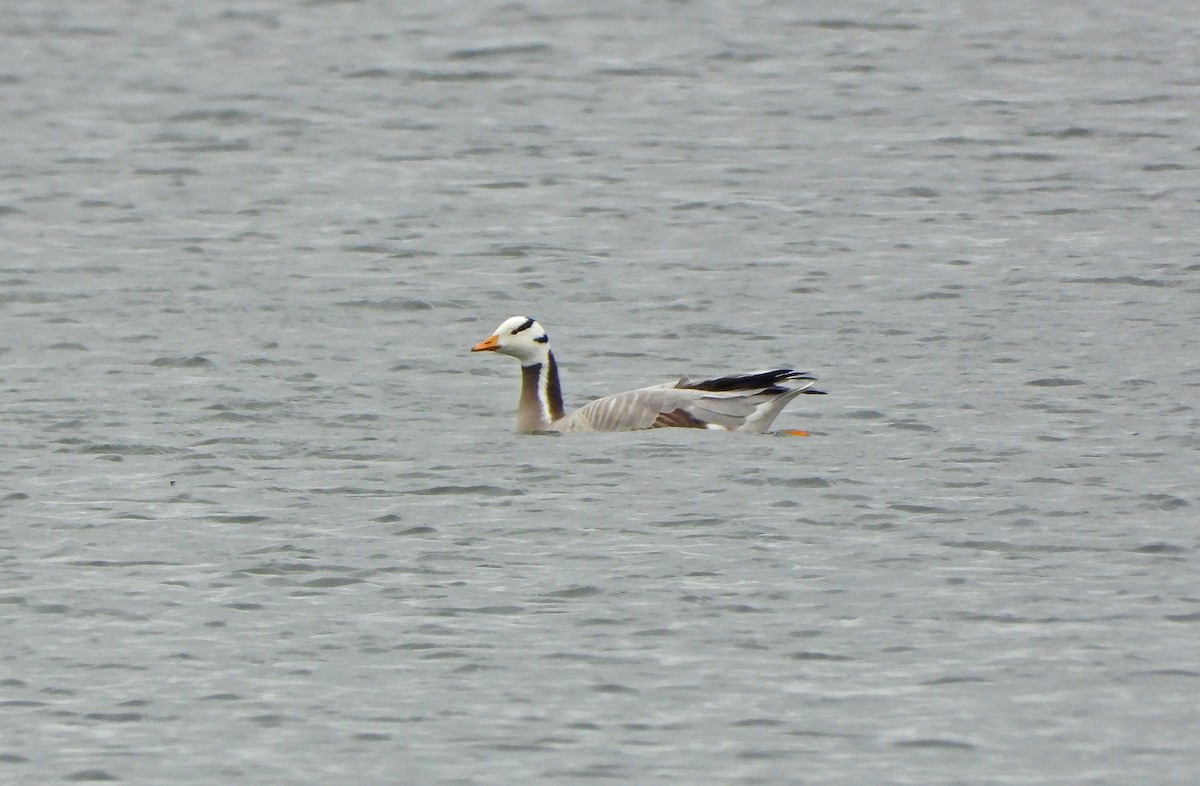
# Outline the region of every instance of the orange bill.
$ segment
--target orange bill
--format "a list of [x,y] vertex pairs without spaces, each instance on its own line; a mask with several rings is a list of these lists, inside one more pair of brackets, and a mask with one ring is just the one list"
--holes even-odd
[[482,351],[493,351],[499,349],[499,339],[497,335],[493,335],[473,346],[471,351],[475,352]]

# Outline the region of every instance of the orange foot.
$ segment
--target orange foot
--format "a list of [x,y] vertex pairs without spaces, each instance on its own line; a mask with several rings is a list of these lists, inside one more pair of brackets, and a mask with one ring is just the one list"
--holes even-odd
[[796,436],[801,437],[812,436],[809,432],[802,430],[794,429],[792,430],[785,430],[783,433],[790,436]]

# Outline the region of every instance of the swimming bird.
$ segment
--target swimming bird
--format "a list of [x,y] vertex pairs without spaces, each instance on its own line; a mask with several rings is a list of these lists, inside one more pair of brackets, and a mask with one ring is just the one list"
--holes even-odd
[[[811,388],[816,379],[807,373],[780,369],[701,380],[684,378],[674,383],[666,383],[598,398],[569,414],[565,414],[558,370],[546,330],[535,320],[525,316],[513,316],[501,323],[491,336],[472,347],[473,352],[493,351],[514,357],[521,363],[522,384],[517,411],[517,432],[600,432],[631,431],[664,427],[702,428],[718,430],[761,433],[766,430],[783,408],[799,394],[823,394]],[[794,435],[808,435],[795,430]]]

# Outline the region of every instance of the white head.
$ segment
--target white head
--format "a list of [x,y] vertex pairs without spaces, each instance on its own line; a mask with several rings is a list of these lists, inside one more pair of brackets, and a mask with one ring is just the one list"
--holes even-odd
[[523,316],[514,316],[501,323],[491,336],[473,347],[471,351],[494,351],[515,357],[524,365],[544,363],[549,352],[549,341],[547,333],[541,325],[533,319]]

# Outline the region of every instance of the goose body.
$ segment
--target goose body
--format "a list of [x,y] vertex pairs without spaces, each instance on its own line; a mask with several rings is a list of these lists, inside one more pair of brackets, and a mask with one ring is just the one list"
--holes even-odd
[[544,431],[575,432],[631,431],[664,427],[700,428],[763,433],[785,406],[800,393],[819,394],[824,392],[811,389],[816,380],[807,373],[781,369],[702,380],[688,378],[598,398],[570,414],[565,414],[557,366],[547,333],[535,319],[516,315],[504,321],[491,336],[472,347],[473,352],[493,351],[512,356],[521,363],[522,384],[517,413],[517,432],[525,433]]

